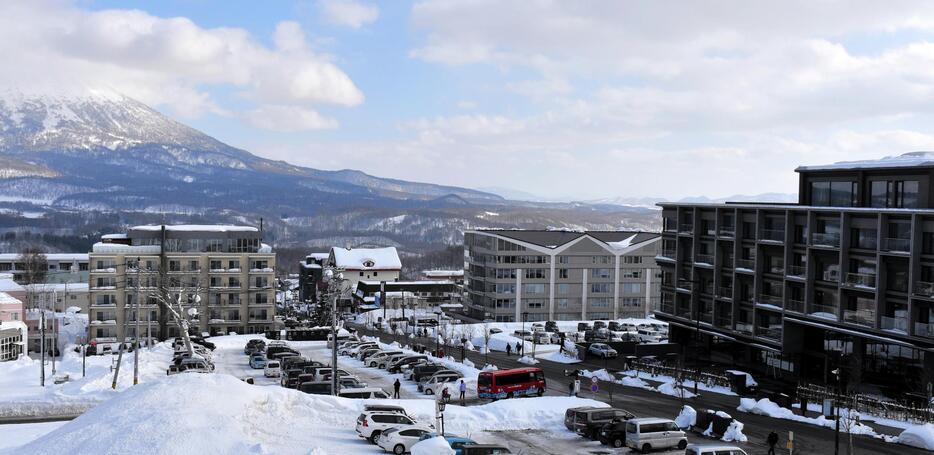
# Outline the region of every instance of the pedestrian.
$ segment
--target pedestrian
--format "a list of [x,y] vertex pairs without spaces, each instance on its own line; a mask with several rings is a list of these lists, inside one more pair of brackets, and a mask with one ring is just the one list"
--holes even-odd
[[507,357],[511,355],[511,351],[512,347],[511,344],[507,343],[506,346],[506,351]]
[[574,396],[574,382],[575,381],[571,380],[568,385],[569,389],[569,397]]
[[577,397],[579,396],[580,388],[580,381],[579,379],[575,379],[574,382],[574,396]]
[[459,386],[459,390],[460,394],[459,395],[460,401],[462,406],[465,406],[465,398],[467,387],[465,381],[461,378]]
[[449,403],[450,399],[450,393],[447,385],[445,385],[442,391],[442,399],[445,404]]
[[516,346],[516,350],[517,356],[522,356],[522,345],[520,341],[517,341]]
[[778,442],[778,434],[771,430],[767,438],[767,443],[769,446],[768,455],[775,455],[775,447]]
[[401,384],[399,379],[397,378],[393,384],[394,392],[393,398],[395,399],[399,399],[400,397],[400,390]]

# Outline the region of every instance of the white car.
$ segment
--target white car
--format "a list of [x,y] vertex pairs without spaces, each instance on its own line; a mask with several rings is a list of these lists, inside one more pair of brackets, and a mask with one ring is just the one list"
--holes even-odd
[[382,351],[377,353],[366,358],[366,365],[369,367],[378,367],[380,363],[384,362],[386,358],[396,354],[401,354],[401,351]]
[[275,360],[271,360],[266,363],[264,370],[264,376],[268,378],[273,377],[279,377],[281,374],[280,362]]
[[418,384],[418,390],[429,395],[439,394],[447,383],[452,395],[455,388],[453,383],[461,379],[463,377],[458,374],[443,374],[439,375],[435,374],[430,378]]
[[414,444],[418,442],[423,435],[432,432],[428,428],[392,428],[385,431],[376,439],[376,444],[384,450],[399,455],[409,452]]
[[416,428],[434,430],[433,426],[429,424],[421,424],[407,415],[394,412],[382,411],[368,411],[360,414],[357,420],[355,429],[359,436],[368,440],[369,442],[374,443],[381,433],[391,428]]
[[645,343],[661,343],[668,338],[653,329],[640,329],[638,332],[638,337],[640,342]]

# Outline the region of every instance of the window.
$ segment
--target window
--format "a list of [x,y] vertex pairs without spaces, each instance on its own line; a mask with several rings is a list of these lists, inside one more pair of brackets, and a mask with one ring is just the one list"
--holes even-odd
[[642,274],[642,270],[625,270],[621,272],[622,279],[623,278],[637,278],[635,279],[641,278]]
[[606,268],[597,268],[595,269],[591,269],[591,277],[596,278],[600,278],[605,279],[610,278],[610,269]]
[[610,305],[610,299],[602,297],[603,298],[594,298],[590,299],[590,306],[593,308],[608,308]]
[[830,182],[830,197],[831,195],[830,204],[832,206],[851,206],[856,205],[855,201],[856,193],[856,182]]
[[623,259],[623,263],[628,264],[641,264],[643,261],[641,256],[624,256]]
[[500,279],[516,279],[516,269],[495,269],[495,278]]
[[591,283],[591,293],[607,293],[611,292],[610,283]]
[[561,279],[568,279],[569,277],[569,270],[567,269],[558,269],[558,278]]
[[545,279],[545,273],[544,269],[525,269],[525,279]]
[[637,307],[642,305],[643,298],[639,297],[623,297],[622,300],[622,305],[625,306]]
[[608,264],[611,262],[609,256],[594,256],[593,259],[593,263],[596,264]]
[[532,309],[540,309],[544,306],[542,301],[528,301],[527,304],[527,308]]
[[875,207],[908,208],[916,208],[920,206],[919,191],[919,182],[914,180],[892,181],[877,180],[871,182],[870,199],[870,206]]
[[566,283],[560,283],[556,284],[556,293],[561,295],[565,295],[570,293],[570,284]]
[[642,292],[642,283],[622,283],[622,292],[627,294],[640,293]]
[[515,283],[495,283],[495,292],[503,294],[514,294],[516,289]]
[[528,283],[523,285],[523,292],[527,294],[545,294],[545,284],[541,283]]
[[567,308],[569,302],[567,298],[561,298],[559,299],[555,299],[556,306],[559,308]]

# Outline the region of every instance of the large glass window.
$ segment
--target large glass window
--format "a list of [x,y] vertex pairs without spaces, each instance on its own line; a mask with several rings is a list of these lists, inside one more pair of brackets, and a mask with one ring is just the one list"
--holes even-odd
[[811,204],[815,206],[826,206],[830,204],[830,182],[811,182]]
[[920,206],[919,190],[919,182],[914,180],[894,181],[886,181],[881,180],[871,182],[870,206],[874,207],[917,208]]
[[831,188],[831,195],[830,206],[853,206],[856,194],[856,182],[831,182],[830,186]]

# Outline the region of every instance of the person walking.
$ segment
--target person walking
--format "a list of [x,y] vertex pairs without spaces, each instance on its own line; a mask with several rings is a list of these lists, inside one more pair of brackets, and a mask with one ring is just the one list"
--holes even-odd
[[508,343],[506,345],[506,351],[507,357],[511,355],[512,345]]
[[574,382],[575,381],[571,380],[568,385],[569,391],[569,397],[575,396],[574,395]]
[[775,447],[779,440],[778,434],[771,430],[767,438],[767,443],[769,447],[768,455],[775,455]]
[[467,387],[465,381],[461,378],[459,385],[459,397],[461,404],[461,406],[465,406],[465,398]]
[[517,356],[522,356],[522,352],[523,348],[522,343],[521,341],[517,341],[516,346],[516,350]]
[[580,388],[580,381],[579,379],[575,379],[574,382],[574,396],[577,397],[579,396]]
[[442,399],[445,404],[449,403],[450,401],[450,393],[449,389],[447,385],[445,385],[442,391]]
[[399,399],[400,397],[400,390],[401,384],[399,379],[397,378],[393,384],[394,392],[393,398],[395,399]]

